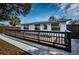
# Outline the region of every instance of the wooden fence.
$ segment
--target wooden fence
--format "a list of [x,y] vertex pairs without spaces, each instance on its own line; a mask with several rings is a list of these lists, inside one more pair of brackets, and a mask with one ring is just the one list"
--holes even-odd
[[74,39],[79,39],[79,25],[75,24],[71,25],[73,24],[68,24],[67,26],[67,30],[71,31],[71,38]]
[[71,52],[71,41],[70,32],[58,32],[46,31],[42,31],[28,30],[6,30],[5,33],[7,35],[19,38],[30,41],[35,42],[41,44],[48,45],[46,46],[51,46],[57,48],[62,49],[66,51]]

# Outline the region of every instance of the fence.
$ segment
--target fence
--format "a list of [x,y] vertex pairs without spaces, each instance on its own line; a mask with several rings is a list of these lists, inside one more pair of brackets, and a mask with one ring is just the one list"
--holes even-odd
[[71,52],[71,40],[70,33],[68,32],[58,32],[46,31],[42,31],[28,30],[6,30],[5,33],[7,35],[12,36],[26,40],[34,42],[41,44],[42,44],[49,46],[53,46],[51,47],[62,49],[66,51]]
[[79,39],[79,25],[75,24],[71,25],[73,24],[68,24],[67,26],[67,30],[71,31],[71,38],[75,39]]

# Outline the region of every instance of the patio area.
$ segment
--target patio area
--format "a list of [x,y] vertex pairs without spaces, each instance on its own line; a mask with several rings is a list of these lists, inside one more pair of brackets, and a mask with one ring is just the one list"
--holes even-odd
[[79,49],[78,51],[79,47],[79,40],[77,39],[71,39],[71,46],[72,52],[68,52],[60,49],[55,49],[57,48],[50,47],[43,45],[38,44],[28,41],[27,41],[20,39],[9,36],[2,34],[1,33],[0,38],[1,38],[6,41],[16,46],[29,53],[33,55],[79,55]]
[[28,53],[25,51],[24,51],[21,49],[5,41],[1,39],[0,40],[0,55],[29,55],[29,53]]

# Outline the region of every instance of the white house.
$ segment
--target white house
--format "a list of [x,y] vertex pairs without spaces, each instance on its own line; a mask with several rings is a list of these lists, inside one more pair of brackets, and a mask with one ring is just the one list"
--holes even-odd
[[31,23],[21,24],[22,26],[21,25],[22,29],[31,30],[35,30],[48,31],[65,31],[66,29],[66,22],[70,19],[64,19],[62,18],[58,20],[53,17],[50,17],[48,21],[35,22]]

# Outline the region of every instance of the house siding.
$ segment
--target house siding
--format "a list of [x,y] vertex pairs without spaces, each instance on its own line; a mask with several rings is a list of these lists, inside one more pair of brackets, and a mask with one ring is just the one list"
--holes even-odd
[[42,24],[40,24],[40,30],[45,31],[51,31],[51,24],[45,24],[47,25],[47,29],[44,29],[44,25]]
[[47,31],[51,31],[51,24],[47,24]]
[[[47,23],[46,26],[47,24],[47,29],[44,29],[44,24],[40,24],[40,30],[43,31],[53,31],[51,27],[52,26],[51,23]],[[66,29],[66,22],[60,22],[59,25],[60,28],[59,31],[63,31],[63,33]],[[35,24],[31,24],[30,26],[29,24],[29,29],[27,30],[35,30]],[[23,28],[23,27],[24,26],[20,27]]]
[[60,31],[65,31],[66,29],[66,22],[61,23],[59,24],[60,28]]
[[29,25],[29,30],[35,30],[35,25]]
[[40,24],[40,30],[44,30],[44,28],[43,24]]

